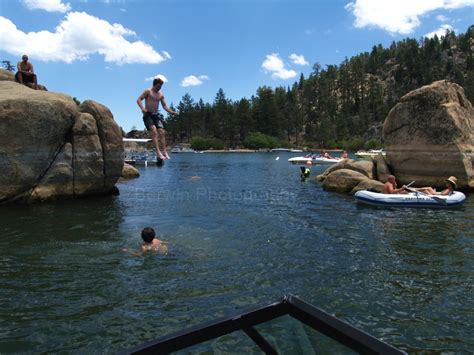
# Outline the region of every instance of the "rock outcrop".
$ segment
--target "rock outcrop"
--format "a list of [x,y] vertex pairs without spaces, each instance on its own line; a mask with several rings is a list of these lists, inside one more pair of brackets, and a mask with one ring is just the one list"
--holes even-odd
[[122,172],[121,177],[125,179],[138,178],[140,175],[139,171],[133,166],[127,163],[124,163],[123,169]]
[[386,159],[391,171],[402,184],[416,179],[416,186],[425,185],[443,187],[445,178],[454,174],[458,179],[458,189],[474,189],[474,111],[472,106],[465,96],[463,88],[456,84],[444,80],[436,82],[413,91],[402,97],[389,113],[384,124],[383,135],[387,154]]
[[363,181],[370,179],[367,176],[359,172],[349,169],[339,169],[331,173],[324,179],[323,184],[323,188],[328,191],[343,192],[350,192],[358,185]]
[[33,90],[10,80],[0,81],[0,170],[0,202],[46,200],[62,197],[71,197],[95,194],[105,194],[115,192],[114,185],[121,175],[123,164],[123,149],[121,131],[107,107],[88,100],[79,107],[69,95]]

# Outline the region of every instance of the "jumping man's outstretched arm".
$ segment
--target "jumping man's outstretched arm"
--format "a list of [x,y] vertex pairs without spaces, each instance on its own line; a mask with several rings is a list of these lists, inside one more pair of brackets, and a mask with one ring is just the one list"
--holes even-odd
[[162,106],[166,112],[167,111],[169,114],[176,115],[177,115],[177,112],[170,109],[167,104],[165,100],[164,96],[162,96],[161,101]]

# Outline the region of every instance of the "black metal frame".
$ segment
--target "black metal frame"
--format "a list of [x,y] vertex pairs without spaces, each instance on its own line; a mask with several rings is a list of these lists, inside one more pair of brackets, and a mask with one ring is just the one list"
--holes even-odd
[[280,301],[261,307],[252,308],[237,315],[198,325],[142,344],[125,352],[129,354],[165,354],[180,350],[239,330],[243,331],[267,354],[277,354],[276,350],[258,333],[254,326],[271,320],[287,314],[342,344],[357,352],[365,354],[404,354],[406,353],[341,320],[312,305],[293,295],[285,295]]

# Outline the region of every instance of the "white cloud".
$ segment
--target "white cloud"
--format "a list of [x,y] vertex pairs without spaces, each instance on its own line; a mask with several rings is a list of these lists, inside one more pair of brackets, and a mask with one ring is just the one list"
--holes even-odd
[[294,53],[290,55],[289,58],[292,62],[294,64],[304,66],[309,65],[309,64],[305,59],[303,55],[298,55]]
[[465,7],[474,7],[474,0],[387,0],[383,1],[379,0],[356,0],[345,5],[346,10],[352,12],[356,18],[354,24],[356,28],[371,27],[377,27],[392,33],[407,34],[412,33],[421,23],[420,18],[430,12],[441,9],[455,9]]
[[447,22],[448,20],[448,18],[446,16],[442,15],[437,15],[436,18],[438,21],[443,22]]
[[436,30],[429,33],[425,34],[425,37],[429,38],[433,38],[436,34],[438,38],[441,38],[441,36],[445,36],[447,30],[452,31],[454,30],[452,26],[448,24],[442,24],[440,28]]
[[69,63],[79,60],[87,60],[90,55],[96,54],[103,55],[106,62],[121,65],[134,63],[157,64],[167,59],[149,45],[141,41],[130,42],[124,37],[131,36],[136,36],[135,32],[124,27],[120,24],[113,24],[83,12],[69,12],[61,23],[56,27],[54,32],[44,31],[26,33],[18,29],[14,23],[5,17],[0,16],[0,49],[15,55],[28,54],[33,60],[37,59],[45,61],[60,61]]
[[169,52],[165,51],[162,51],[163,56],[167,59],[171,59],[171,54],[170,56]]
[[44,10],[48,12],[59,12],[63,13],[71,10],[71,7],[69,3],[64,3],[60,0],[22,0],[23,4],[30,10]]
[[153,81],[155,79],[161,79],[165,84],[168,80],[165,76],[161,74],[158,74],[156,75],[155,76],[146,78],[145,81]]
[[286,69],[283,62],[277,53],[272,53],[274,54],[267,55],[266,58],[262,64],[262,68],[263,68],[265,72],[270,72],[273,79],[282,79],[284,80],[296,77],[297,74],[296,71]]
[[191,75],[186,77],[182,80],[181,85],[182,87],[197,86],[202,85],[204,80],[208,80],[210,78],[206,75],[200,75],[199,77],[193,76],[195,75]]

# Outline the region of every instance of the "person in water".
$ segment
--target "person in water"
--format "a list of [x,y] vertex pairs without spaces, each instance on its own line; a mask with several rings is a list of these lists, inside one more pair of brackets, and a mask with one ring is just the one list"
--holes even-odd
[[141,236],[143,243],[139,251],[131,251],[127,249],[123,250],[129,252],[134,255],[139,256],[144,254],[149,251],[159,252],[160,253],[167,254],[168,250],[168,243],[164,241],[159,240],[156,236],[154,229],[151,227],[145,227],[141,232]]
[[[137,103],[143,114],[143,119],[146,129],[150,131],[151,137],[155,147],[157,155],[157,160],[161,162],[163,160],[170,159],[166,149],[164,122],[158,111],[160,101],[164,110],[173,115],[178,113],[169,108],[165,100],[164,94],[161,90],[163,84],[163,80],[159,78],[155,78],[153,81],[153,85],[151,89],[147,89],[137,98]],[[145,100],[145,106],[143,106],[142,100]],[[161,144],[162,149],[159,148]]]
[[389,175],[387,179],[387,181],[384,185],[383,189],[383,193],[388,194],[402,194],[407,193],[405,189],[406,186],[404,185],[400,188],[397,187],[397,183],[396,179],[394,175]]
[[343,151],[342,156],[341,154],[341,159],[348,159],[349,156],[348,155],[347,151]]
[[310,171],[311,172],[309,168],[302,166],[300,168],[301,172],[300,173],[301,181],[305,181],[310,175]]
[[455,176],[451,176],[445,180],[446,184],[446,188],[442,191],[438,192],[434,188],[430,187],[426,187],[418,188],[415,190],[431,195],[449,195],[453,193],[455,188],[457,187],[457,179]]
[[27,83],[26,82],[35,84],[34,85],[34,89],[38,89],[37,78],[35,72],[34,74],[33,64],[28,61],[28,57],[25,53],[22,57],[22,61],[17,62],[17,72],[15,75],[15,80],[21,84]]

